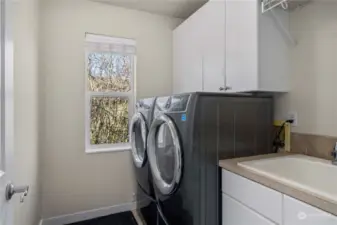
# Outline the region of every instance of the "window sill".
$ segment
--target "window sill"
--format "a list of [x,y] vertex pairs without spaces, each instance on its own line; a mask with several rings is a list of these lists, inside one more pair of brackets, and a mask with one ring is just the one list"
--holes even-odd
[[90,154],[101,153],[114,152],[127,151],[131,150],[131,146],[120,146],[116,147],[112,147],[102,148],[86,149],[85,152],[85,153]]

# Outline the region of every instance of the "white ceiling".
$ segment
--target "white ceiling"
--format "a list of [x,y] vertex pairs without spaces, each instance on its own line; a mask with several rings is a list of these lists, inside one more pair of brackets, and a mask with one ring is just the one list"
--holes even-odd
[[169,17],[182,18],[187,18],[209,0],[93,0],[93,1],[106,3],[127,8],[145,11],[152,13],[169,16]]

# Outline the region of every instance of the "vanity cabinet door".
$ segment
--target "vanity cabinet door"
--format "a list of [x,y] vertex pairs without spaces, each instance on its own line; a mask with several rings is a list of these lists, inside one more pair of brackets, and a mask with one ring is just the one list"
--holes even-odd
[[246,206],[225,194],[222,194],[222,225],[273,225],[277,225],[264,217],[252,210]]
[[262,215],[267,218],[279,224],[282,224],[282,195],[281,193],[238,175],[226,170],[222,170],[222,192],[235,199]]
[[336,225],[337,223],[337,217],[334,216],[321,210],[302,202],[288,196],[284,195],[283,205],[284,219],[284,225]]

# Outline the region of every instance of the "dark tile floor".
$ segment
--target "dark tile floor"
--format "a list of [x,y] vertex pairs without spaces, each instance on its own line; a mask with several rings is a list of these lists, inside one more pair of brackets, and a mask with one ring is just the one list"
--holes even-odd
[[80,222],[76,223],[68,224],[69,225],[137,225],[137,223],[131,212],[122,212],[124,213],[120,213],[107,216],[90,220]]

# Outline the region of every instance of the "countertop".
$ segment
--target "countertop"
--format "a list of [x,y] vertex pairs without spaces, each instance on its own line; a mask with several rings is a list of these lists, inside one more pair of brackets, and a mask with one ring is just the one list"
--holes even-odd
[[239,175],[253,181],[282,193],[289,196],[299,200],[315,207],[337,216],[337,203],[333,201],[329,201],[325,199],[320,198],[308,192],[290,187],[277,181],[261,175],[255,173],[238,165],[239,162],[249,161],[253,160],[271,158],[289,155],[289,153],[275,153],[277,154],[272,154],[255,156],[249,157],[221,160],[219,162],[219,166],[224,169]]

